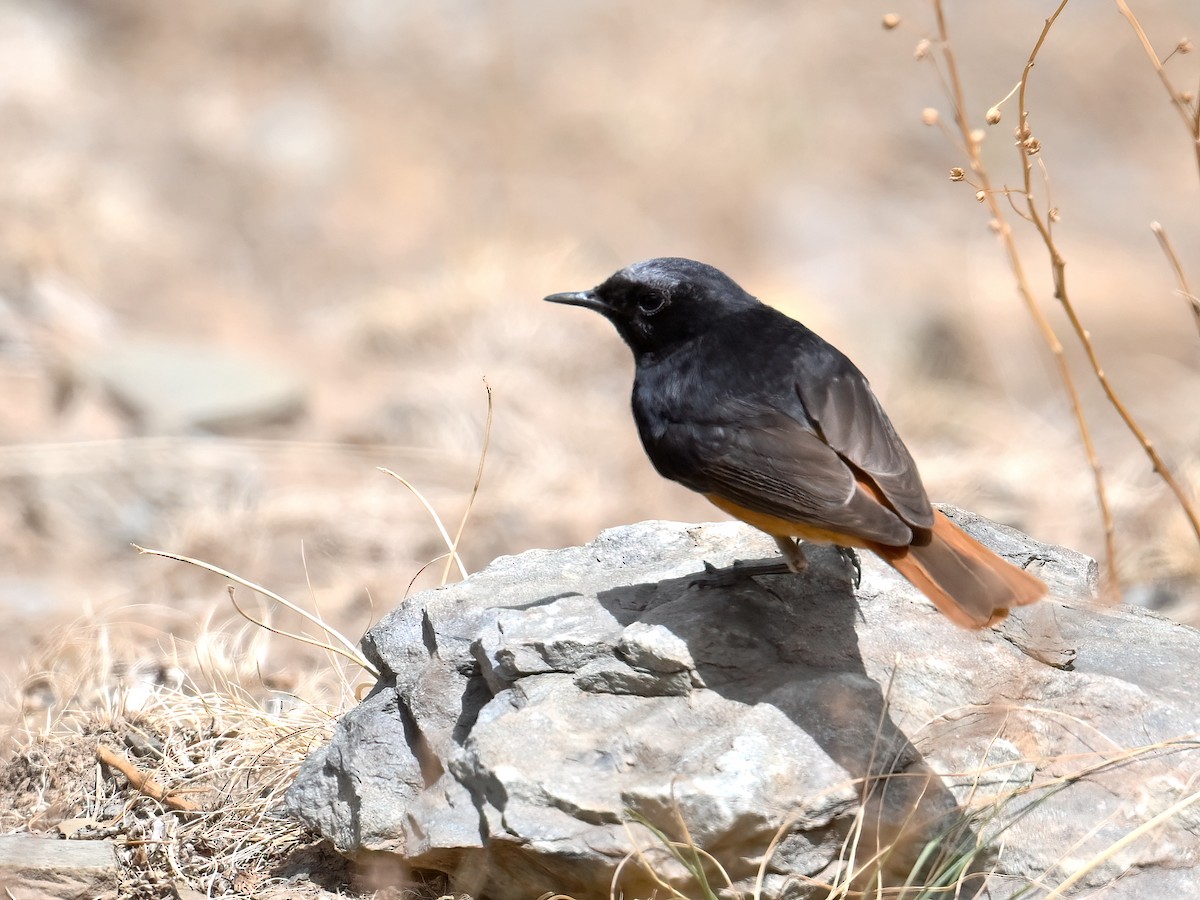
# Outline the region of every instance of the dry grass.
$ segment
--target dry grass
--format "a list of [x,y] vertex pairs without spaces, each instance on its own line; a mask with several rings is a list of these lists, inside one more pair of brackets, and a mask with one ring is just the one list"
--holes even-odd
[[[320,843],[284,811],[282,798],[307,754],[328,741],[336,717],[353,706],[380,674],[351,640],[307,608],[221,567],[191,557],[134,546],[141,553],[193,566],[229,581],[229,600],[245,623],[236,628],[203,627],[187,646],[173,634],[145,635],[139,645],[116,624],[94,618],[64,630],[22,676],[9,751],[13,757],[0,792],[7,795],[0,831],[57,831],[66,838],[113,840],[124,868],[122,896],[155,898],[183,883],[210,896],[266,897],[296,852]],[[448,581],[453,563],[467,577],[458,550],[482,481],[493,421],[492,394],[487,385],[487,414],[474,484],[453,538],[432,504],[409,480],[388,471],[419,500],[446,546],[445,559],[441,583]],[[293,668],[296,650],[321,652],[302,682],[289,677],[286,691],[263,670],[275,644],[288,643]],[[271,624],[279,609],[298,615],[303,627],[293,632]],[[252,592],[258,611],[253,612],[237,599],[237,586]],[[329,863],[318,877],[338,878],[345,866]],[[285,888],[289,897],[316,887],[311,876],[306,886]],[[144,637],[158,637],[157,648]]]
[[316,668],[290,691],[275,690],[255,669],[268,632],[204,633],[190,646],[163,634],[159,646],[129,636],[121,622],[92,621],[78,630],[66,629],[31,667],[18,693],[22,706],[8,744],[0,831],[54,831],[73,839],[108,839],[116,842],[123,871],[123,897],[167,897],[172,884],[185,884],[212,895],[260,896],[282,863],[296,850],[318,842],[281,811],[282,796],[307,752],[328,739],[334,717],[353,703],[356,677],[351,667],[332,663]]
[[[933,900],[971,896],[987,886],[1002,887],[1006,896],[1052,900],[1071,895],[1072,887],[1093,882],[1106,865],[1133,845],[1183,817],[1200,800],[1199,773],[1177,784],[1176,797],[1129,827],[1121,837],[1097,848],[1094,836],[1120,819],[1128,819],[1132,811],[1121,804],[1093,823],[1081,822],[1073,844],[1059,848],[1060,855],[1038,876],[1023,879],[1007,874],[1008,830],[1063,791],[1093,778],[1125,774],[1146,778],[1169,770],[1170,761],[1194,754],[1200,746],[1200,732],[1125,749],[1096,734],[1105,749],[1009,759],[965,772],[946,772],[946,777],[969,783],[956,814],[923,837],[924,846],[912,847],[913,833],[902,827],[895,841],[880,841],[871,800],[899,784],[926,775],[882,774],[853,780],[861,798],[851,820],[840,824],[844,835],[838,860],[825,877],[795,877],[773,887],[773,893],[784,891],[787,884],[806,889],[806,895],[824,900]],[[631,812],[627,832],[633,849],[615,870],[609,893],[611,898],[663,896],[685,900],[715,900],[719,897],[760,900],[771,859],[779,843],[796,825],[795,820],[785,820],[763,852],[753,888],[740,892],[717,858],[696,845],[677,808],[675,824],[667,831]],[[1002,717],[993,742],[1029,726]],[[1008,779],[1026,765],[1035,771],[1032,779],[1008,787]],[[1025,716],[1059,718],[1050,712],[1023,708]],[[652,894],[627,888],[650,881]],[[958,709],[946,714],[956,720],[969,711]],[[1109,884],[1121,879],[1121,864]],[[1075,722],[1082,733],[1089,730],[1085,722]],[[996,786],[996,774],[1002,774],[1006,783]],[[1094,889],[1102,897],[1106,885]],[[562,900],[545,895],[539,900]]]

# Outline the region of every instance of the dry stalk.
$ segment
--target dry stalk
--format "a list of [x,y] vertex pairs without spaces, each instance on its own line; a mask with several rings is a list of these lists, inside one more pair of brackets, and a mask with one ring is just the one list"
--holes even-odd
[[151,549],[131,544],[140,553],[185,563],[212,572],[249,589],[253,592],[270,599],[299,615],[325,632],[336,643],[315,641],[307,637],[278,630],[250,616],[233,600],[236,610],[252,623],[269,631],[309,644],[319,647],[355,663],[377,679],[380,674],[373,664],[362,655],[352,641],[318,617],[299,606],[295,603],[264,587],[208,562],[164,551]]
[[[1070,403],[1093,476],[1097,501],[1103,519],[1109,589],[1119,595],[1113,520],[1102,470],[1080,397],[1058,336],[1038,304],[1028,280],[1012,231],[1000,202],[1000,196],[1008,197],[1008,192],[994,190],[980,151],[980,139],[974,135],[968,116],[965,95],[955,55],[951,46],[943,8],[942,0],[932,0],[937,21],[938,35],[946,68],[948,90],[960,136],[979,190],[979,198],[988,205],[996,230],[1002,241],[1020,296],[1052,356]],[[1068,1],[1064,0],[1047,23],[1030,57],[1023,78],[1027,75],[1051,25]]]
[[[469,575],[459,555],[454,551],[455,543],[450,536],[438,514],[430,503],[413,483],[397,473],[385,467],[378,467],[379,471],[394,478],[410,491],[431,517],[443,541],[451,550],[449,559],[457,565],[461,578],[465,580]],[[448,570],[443,576],[443,585],[448,576]]]
[[1037,230],[1050,256],[1055,296],[1062,306],[1094,373],[1110,404],[1142,447],[1154,470],[1174,493],[1200,542],[1200,518],[1189,497],[1160,456],[1153,444],[1114,389],[1101,364],[1089,333],[1082,323],[1067,291],[1064,260],[1054,240],[1048,217],[1041,213],[1032,190],[1032,157],[1040,148],[1029,127],[1026,94],[1029,76],[1039,52],[1055,20],[1069,0],[1063,0],[1054,14],[1048,19],[1023,71],[1018,95],[1019,119],[1017,147],[1022,162],[1024,182],[1023,187],[1028,219]]
[[122,773],[134,789],[174,810],[191,812],[200,810],[196,805],[179,798],[148,774],[139,769],[123,755],[102,744],[96,748],[96,757],[102,763]]
[[[1124,0],[1115,0],[1116,5],[1137,36],[1152,66],[1157,73],[1191,137],[1198,170],[1200,174],[1200,99],[1195,95],[1189,96],[1175,87],[1168,74],[1164,64],[1165,60],[1160,60],[1140,22]],[[1185,53],[1187,48],[1182,40],[1176,47],[1176,51],[1182,49]]]
[[1123,849],[1156,828],[1175,817],[1200,800],[1200,790],[1186,796],[1174,804],[1140,825],[1115,842],[1075,872],[1046,896],[1046,900],[1056,900],[1065,896],[1067,891],[1097,867],[1113,857]]
[[[1191,137],[1198,170],[1200,170],[1200,92],[1189,94],[1176,88],[1166,70],[1165,63],[1177,52],[1188,52],[1191,46],[1186,40],[1181,40],[1166,58],[1160,60],[1140,22],[1124,0],[1115,0],[1117,7],[1136,34],[1152,66],[1162,82],[1173,105],[1180,115]],[[1189,302],[1198,330],[1200,330],[1200,300],[1190,288],[1177,255],[1162,226],[1156,222],[1150,225],[1175,274],[1181,294]]]
[[[490,442],[494,414],[493,393],[490,385],[485,378],[483,382],[486,391],[487,403],[487,412],[482,446],[478,463],[476,475],[467,505],[450,548],[450,556],[454,559],[459,559],[458,550],[462,536],[481,485],[485,463]],[[442,575],[441,584],[445,584],[449,577],[452,560],[448,558]]]
[[1200,331],[1200,298],[1193,292],[1174,247],[1161,224],[1157,222],[1152,222],[1150,227],[1174,272],[1178,286],[1178,292],[1189,304],[1198,331]]

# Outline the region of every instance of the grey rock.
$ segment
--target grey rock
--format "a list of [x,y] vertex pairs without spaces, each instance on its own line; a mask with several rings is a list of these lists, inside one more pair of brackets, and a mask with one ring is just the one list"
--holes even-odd
[[227,430],[271,423],[292,418],[304,407],[305,392],[301,380],[288,370],[222,348],[145,339],[138,341],[126,340],[85,357],[80,367],[83,378],[100,383],[115,402],[134,419],[142,430],[155,433],[200,430]]
[[[664,848],[661,836],[692,843],[719,860],[737,890],[749,893],[760,880],[765,898],[825,896],[834,881],[865,889],[964,873],[960,896],[1008,898],[1030,884],[1070,884],[1064,896],[1144,897],[1150,871],[1169,870],[1175,896],[1200,896],[1200,816],[1183,808],[1134,841],[1116,842],[1189,796],[1200,769],[1200,634],[1141,610],[1097,607],[1095,562],[960,511],[946,509],[966,530],[1048,582],[1053,596],[983,633],[958,630],[885,564],[866,553],[857,596],[848,566],[832,548],[813,548],[803,576],[708,577],[701,567],[775,556],[771,539],[741,524],[685,525],[655,521],[605,532],[588,546],[502,558],[464,582],[412,597],[365,635],[362,648],[384,674],[371,697],[341,720],[330,744],[309,757],[287,798],[292,812],[353,857],[392,852],[410,866],[450,872],[459,890],[502,900],[559,891],[584,900],[609,896],[615,878],[627,897],[654,891],[646,865],[687,894],[690,875]],[[847,846],[855,847],[856,873],[848,875]]]
[[117,897],[118,873],[116,857],[112,843],[105,841],[65,841],[28,834],[0,834],[0,894],[22,900],[113,900]]
[[307,811],[306,819],[317,832],[339,835],[341,847],[385,849],[397,846],[395,838],[403,824],[406,806],[425,788],[420,755],[424,750],[410,717],[394,689],[378,689],[340,721],[332,743],[322,751],[307,758],[289,794],[289,802]]

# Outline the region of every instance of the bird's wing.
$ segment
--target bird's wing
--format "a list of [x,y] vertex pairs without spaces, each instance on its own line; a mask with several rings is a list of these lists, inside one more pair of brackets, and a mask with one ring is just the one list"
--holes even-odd
[[933,512],[915,463],[870,388],[864,376],[847,362],[836,371],[821,373],[820,377],[797,378],[797,391],[804,406],[825,442],[840,456],[867,475],[899,515],[911,526],[928,530],[933,524]]
[[900,546],[912,540],[912,531],[900,518],[861,489],[851,468],[809,427],[785,413],[728,403],[723,415],[706,416],[707,422],[662,422],[656,436],[647,442],[647,450],[660,473],[704,494],[713,494],[755,512],[873,542]]

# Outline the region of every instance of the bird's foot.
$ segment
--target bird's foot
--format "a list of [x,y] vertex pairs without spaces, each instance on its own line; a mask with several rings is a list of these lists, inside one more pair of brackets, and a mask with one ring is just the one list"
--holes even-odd
[[852,547],[837,545],[835,547],[842,559],[853,572],[853,583],[856,590],[861,586],[862,574],[862,569],[861,560],[857,551]]

